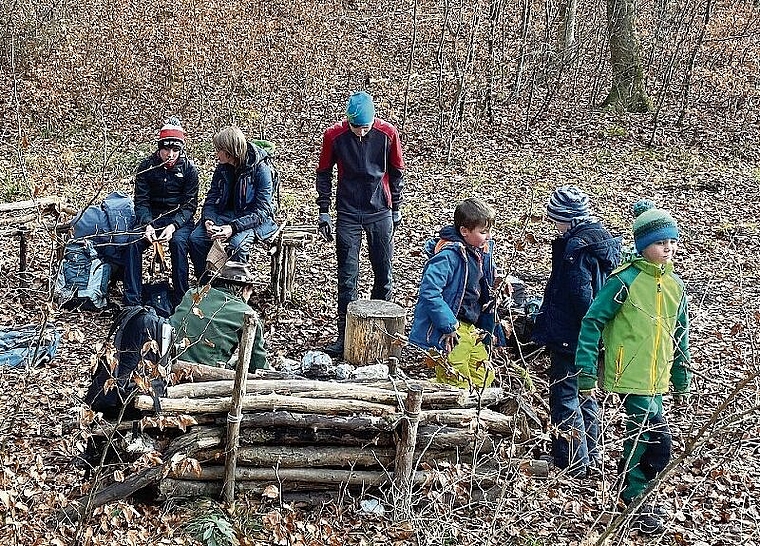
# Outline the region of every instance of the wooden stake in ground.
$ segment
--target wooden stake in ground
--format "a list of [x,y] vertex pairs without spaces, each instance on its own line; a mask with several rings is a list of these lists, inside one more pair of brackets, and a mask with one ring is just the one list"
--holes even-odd
[[390,356],[399,358],[401,354],[401,346],[396,340],[395,335],[403,335],[405,326],[405,310],[400,306],[391,302],[380,300],[356,300],[348,304],[345,337],[344,359],[354,365],[364,365],[379,362],[386,362]]
[[410,503],[411,487],[411,479],[413,468],[413,460],[422,401],[422,391],[417,389],[410,389],[407,395],[405,403],[405,417],[399,425],[399,439],[397,444],[394,471],[394,479],[395,509],[397,517],[406,517]]
[[243,330],[236,371],[235,381],[228,418],[227,449],[227,457],[225,465],[225,478],[222,490],[222,500],[230,505],[234,501],[235,483],[235,476],[237,461],[237,456],[242,408],[242,401],[245,394],[247,372],[249,365],[258,321],[255,313],[251,310],[245,314]]

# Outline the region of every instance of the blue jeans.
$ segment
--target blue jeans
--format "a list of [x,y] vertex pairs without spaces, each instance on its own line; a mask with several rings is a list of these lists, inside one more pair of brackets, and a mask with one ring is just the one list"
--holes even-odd
[[[172,291],[172,306],[177,305],[189,288],[189,274],[188,245],[189,237],[193,229],[193,221],[186,223],[175,231],[169,242],[171,265]],[[145,250],[152,245],[143,236],[123,248],[118,265],[124,266],[124,305],[142,305],[142,257]],[[153,224],[158,234],[169,222],[158,221]]]
[[366,222],[338,213],[336,221],[336,247],[338,270],[338,322],[344,324],[348,304],[358,298],[359,259],[362,241],[362,232],[366,233],[370,261],[374,278],[371,294],[371,299],[391,300],[393,293],[392,262],[393,252],[393,224],[391,215],[371,222]]
[[550,397],[551,423],[558,429],[558,435],[552,437],[552,455],[557,468],[569,468],[572,473],[583,474],[590,463],[600,461],[601,457],[598,448],[599,431],[598,418],[598,404],[595,398],[591,397],[580,398],[578,393],[577,372],[575,368],[573,353],[550,352],[551,366],[549,372],[550,385],[549,390]]
[[[195,227],[189,237],[189,254],[194,267],[196,277],[200,282],[206,271],[206,259],[214,241],[209,237],[202,219]],[[254,229],[250,229],[238,233],[234,233],[226,242],[226,248],[229,260],[245,263],[248,261],[250,248],[257,239]]]

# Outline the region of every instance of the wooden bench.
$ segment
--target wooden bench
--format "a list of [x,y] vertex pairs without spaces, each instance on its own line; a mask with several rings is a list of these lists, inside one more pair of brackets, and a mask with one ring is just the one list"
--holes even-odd
[[[0,219],[0,227],[6,227],[0,230],[0,237],[19,237],[19,264],[18,268],[19,284],[23,287],[28,286],[28,280],[25,275],[27,268],[28,236],[35,222],[39,222],[41,226],[48,230],[55,230],[57,226],[57,221],[63,213],[72,214],[71,206],[64,205],[59,197],[41,197],[36,199],[5,203],[0,203],[0,214],[11,213],[16,213],[9,217]],[[53,217],[52,221],[45,221],[44,217]],[[32,209],[37,209],[33,212],[21,213]]]

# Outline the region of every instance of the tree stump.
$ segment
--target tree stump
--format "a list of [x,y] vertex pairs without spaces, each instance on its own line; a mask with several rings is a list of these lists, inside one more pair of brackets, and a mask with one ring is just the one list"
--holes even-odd
[[399,358],[401,353],[401,345],[394,336],[404,334],[405,322],[405,310],[400,306],[391,302],[380,300],[356,300],[348,304],[345,337],[344,359],[348,362],[355,365],[364,365],[376,362],[385,362],[391,357]]

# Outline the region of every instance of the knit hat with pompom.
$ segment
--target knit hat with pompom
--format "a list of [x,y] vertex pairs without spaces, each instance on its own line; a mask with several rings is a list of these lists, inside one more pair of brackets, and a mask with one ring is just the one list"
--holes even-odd
[[636,249],[639,254],[650,245],[658,241],[669,239],[679,240],[679,232],[676,221],[668,212],[662,209],[658,209],[652,201],[645,199],[637,201],[632,208],[635,219],[633,225],[633,233]]
[[158,144],[159,148],[171,146],[179,146],[181,149],[185,144],[185,132],[181,125],[180,121],[175,117],[170,117],[161,128],[159,132],[159,137]]

